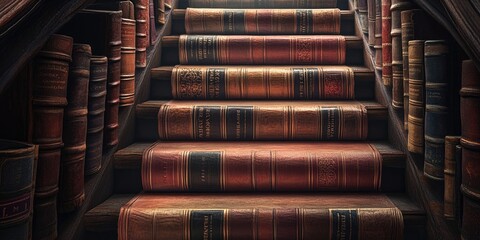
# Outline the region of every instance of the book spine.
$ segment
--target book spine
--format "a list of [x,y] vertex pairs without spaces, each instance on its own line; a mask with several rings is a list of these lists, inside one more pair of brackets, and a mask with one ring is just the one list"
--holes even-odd
[[320,1],[314,0],[295,0],[291,1],[279,0],[271,0],[267,1],[261,0],[214,0],[216,1],[208,0],[189,0],[189,7],[198,8],[298,8],[302,9],[311,8],[337,8],[337,0],[324,0]]
[[462,232],[462,239],[476,239],[480,234],[480,229],[478,226],[478,219],[480,219],[480,128],[480,111],[478,107],[480,104],[480,73],[471,59],[463,62],[462,69],[462,87],[460,93],[461,98],[460,103],[462,134],[461,140],[462,152],[462,177],[463,209]]
[[376,0],[367,0],[368,14],[368,45],[373,48],[375,44],[375,34],[376,14]]
[[33,86],[33,100],[32,113],[33,121],[32,142],[39,145],[39,154],[36,177],[35,197],[33,227],[33,238],[56,238],[57,234],[57,198],[61,156],[64,108],[67,104],[67,83],[73,43],[73,38],[66,36],[53,34],[39,53],[35,59]]
[[121,37],[122,44],[121,47],[121,64],[120,87],[120,107],[130,106],[133,105],[135,98],[135,62],[136,40],[136,22],[132,19],[122,18]]
[[6,140],[0,140],[0,146],[2,146],[0,150],[0,179],[3,179],[0,183],[0,236],[5,239],[31,239],[31,227],[35,180],[37,147],[33,145],[25,143]]
[[381,72],[382,70],[382,24],[381,11],[382,9],[381,0],[375,0],[375,7],[376,5],[375,14],[375,29],[374,36],[375,40],[374,45],[374,51],[375,59],[374,57],[375,63],[375,68],[376,70]]
[[90,70],[91,46],[84,44],[74,44],[72,52],[72,61],[70,68],[67,90],[67,98],[68,104],[65,109],[63,136],[64,147],[62,150],[62,156],[60,169],[59,208],[64,212],[70,212],[82,206],[85,198],[84,187],[84,165],[86,146],[87,116],[88,112],[88,93]]
[[[366,140],[368,127],[366,109],[363,105],[349,106],[318,106],[306,107],[284,106],[199,106],[167,104],[161,106],[158,116],[158,128],[160,138],[164,140],[185,139],[208,140],[311,140]],[[312,119],[307,123],[301,120],[306,118]]]
[[157,38],[156,22],[155,13],[154,8],[155,10],[154,3],[155,0],[149,0],[149,16],[150,22],[149,20],[150,42],[150,46],[153,46]]
[[355,95],[354,78],[354,74],[352,69],[348,67],[322,68],[323,67],[252,67],[190,66],[179,65],[173,68],[171,82],[172,80],[172,94],[174,99],[290,99],[354,99]]
[[187,8],[185,16],[185,28],[187,34],[235,34],[239,35],[244,34],[255,34],[259,35],[278,34],[340,34],[340,9],[207,9]]
[[144,152],[142,163],[142,183],[144,191],[205,192],[227,192],[250,191],[268,192],[299,191],[380,191],[382,155],[372,146],[365,143],[359,150],[334,151],[320,148],[315,150],[306,149],[289,151],[238,149],[220,149],[216,151],[166,151],[159,146],[153,147]]
[[390,8],[391,6],[391,0],[383,0],[382,3],[382,79],[385,86],[391,88],[392,86],[392,38],[391,34],[392,20],[392,16]]
[[399,111],[404,109],[404,102],[403,95],[404,97],[403,80],[403,70],[402,47],[402,40],[401,17],[401,11],[405,10],[411,7],[411,3],[407,0],[391,0],[391,7],[392,23],[391,27],[392,47],[392,107]]
[[149,21],[150,23],[149,16],[149,5],[148,0],[134,0],[135,11],[136,29],[136,67],[142,68],[146,67],[146,51],[149,45]]
[[[267,38],[263,36],[228,36],[196,35],[181,35],[179,41],[179,48],[180,64],[204,65],[233,64],[306,64],[329,64],[336,65],[345,63],[346,47],[345,37],[341,36],[323,36],[319,35],[313,36],[270,36]],[[320,51],[315,49],[323,49]]]
[[156,0],[155,3],[155,8],[157,23],[164,25],[166,22],[165,13],[166,15],[165,8],[165,0]]
[[426,106],[425,111],[425,147],[424,170],[424,175],[435,180],[443,180],[443,175],[445,152],[445,144],[444,140],[448,130],[448,78],[447,80],[448,72],[448,46],[446,42],[442,40],[427,40],[424,47],[425,53],[424,57],[425,65],[425,102]]
[[[251,208],[243,209],[213,209],[205,210],[183,209],[158,209],[147,211],[141,208],[129,207],[127,205],[120,210],[118,239],[130,239],[136,236],[139,229],[156,238],[169,239],[204,239],[204,232],[208,231],[208,239],[303,239],[307,240],[320,239],[369,239],[373,236],[383,239],[403,239],[403,221],[402,214],[398,208],[340,209],[333,209],[273,208],[255,209]],[[370,232],[362,229],[372,229]],[[162,234],[157,236],[155,232]]]
[[460,136],[445,136],[445,156],[444,179],[444,215],[446,219],[451,220],[456,220],[456,207],[459,202],[456,201],[458,197],[457,194],[460,193],[456,191],[457,173],[456,169],[457,165],[456,160],[457,150],[456,146],[460,144]]
[[456,172],[455,181],[455,197],[454,199],[455,203],[454,208],[455,206],[455,219],[457,223],[457,225],[461,230],[462,219],[463,215],[462,210],[463,212],[463,196],[461,191],[462,177],[462,150],[461,143],[459,143],[455,148],[455,174]]
[[109,23],[106,25],[110,27],[108,38],[109,40],[107,48],[108,65],[107,86],[106,107],[105,116],[104,139],[104,147],[110,148],[118,144],[118,130],[119,126],[118,119],[118,115],[120,99],[121,61],[121,12],[118,14],[111,14],[108,19]]
[[367,0],[358,0],[358,2],[357,7],[358,5],[357,11],[361,28],[363,34],[368,34],[368,7]]
[[86,144],[85,170],[85,175],[91,175],[99,171],[101,167],[102,158],[104,123],[105,106],[107,91],[108,59],[104,56],[92,56],[90,68],[90,77],[88,97],[88,118]]
[[[165,0],[165,8],[172,9],[173,6],[172,3],[173,5],[172,1],[174,0]],[[192,7],[191,5],[190,7]]]
[[413,40],[409,42],[409,57],[409,105],[408,124],[409,128],[408,137],[408,150],[413,153],[424,154],[424,126],[425,104],[425,92],[424,94],[425,86],[424,61],[424,40]]

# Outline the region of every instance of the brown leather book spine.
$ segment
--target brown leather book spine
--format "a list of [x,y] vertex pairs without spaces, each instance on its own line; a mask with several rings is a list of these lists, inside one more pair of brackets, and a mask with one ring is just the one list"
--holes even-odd
[[[232,144],[220,147],[215,150],[210,150],[211,146],[204,146],[204,150],[180,143],[172,150],[169,143],[159,143],[144,151],[142,163],[142,178],[143,190],[148,191],[184,192],[239,192],[252,191],[259,192],[310,191],[380,191],[382,157],[374,146],[367,144],[352,144],[348,146],[335,144],[322,145],[307,143],[291,143],[290,147],[284,144],[264,143],[268,145],[258,149],[253,143],[247,148],[242,148],[236,144]],[[349,148],[341,151],[342,147]]]
[[342,66],[336,67],[294,67],[296,66],[284,67],[270,66],[266,67],[244,66],[245,67],[209,66],[193,66],[179,65],[173,68],[171,80],[172,84],[172,95],[174,99],[290,99],[329,99],[333,100],[350,99],[354,99],[355,95],[354,78],[354,74],[351,68]]
[[376,14],[376,0],[367,0],[368,14],[368,45],[373,48],[375,44],[375,34]]
[[180,64],[205,65],[209,65],[224,64],[228,65],[235,64],[291,64],[295,65],[322,64],[329,64],[336,65],[345,63],[346,47],[345,37],[341,36],[324,36],[320,35],[308,36],[270,36],[267,38],[263,36],[241,36],[181,35],[179,41],[179,48]]
[[204,140],[314,140],[364,140],[367,136],[368,125],[366,108],[360,104],[353,105],[335,104],[318,104],[312,103],[308,104],[302,103],[286,105],[259,103],[245,103],[235,102],[235,106],[225,102],[210,102],[203,104],[184,101],[172,101],[161,106],[158,115],[158,128],[160,138],[164,140],[183,140],[187,139]]
[[91,56],[90,75],[88,98],[88,117],[86,145],[85,170],[84,168],[85,175],[91,175],[97,172],[101,169],[102,157],[103,142],[104,122],[105,106],[107,91],[106,87],[107,85],[108,59],[104,56]]
[[239,35],[252,34],[259,35],[280,34],[340,34],[340,9],[209,9],[187,8],[185,16],[185,29],[187,34],[224,34],[228,35],[235,34]]
[[82,206],[85,198],[84,187],[84,165],[86,146],[87,116],[88,112],[88,92],[90,73],[91,46],[84,44],[74,44],[72,52],[72,62],[70,66],[69,79],[67,89],[67,98],[68,104],[65,110],[63,136],[64,147],[62,150],[62,157],[60,169],[59,204],[59,209],[63,212],[70,212]]
[[150,44],[149,29],[150,22],[149,13],[149,0],[135,0],[133,1],[135,8],[136,32],[136,66],[140,68],[146,67],[146,51]]
[[155,0],[149,0],[149,19],[150,19],[149,23],[149,27],[150,35],[149,33],[150,39],[150,46],[153,46],[157,38],[156,22],[155,13],[154,1],[157,1]]
[[31,239],[31,229],[33,208],[35,177],[38,149],[36,146],[27,143],[4,140],[0,140],[0,179],[3,179],[0,183],[0,235],[4,239]]
[[120,87],[120,107],[130,106],[133,105],[135,98],[135,63],[136,41],[136,23],[134,19],[122,18],[122,31],[121,38],[122,42],[121,51],[121,64]]
[[382,70],[382,27],[381,8],[382,10],[381,0],[375,0],[375,7],[376,5],[375,14],[375,26],[374,39],[375,37],[374,46],[374,62],[375,68],[376,70],[381,72]]
[[362,32],[364,33],[362,34],[368,34],[368,7],[367,0],[358,0],[357,9],[359,20]]
[[480,124],[480,111],[478,106],[480,106],[480,72],[471,60],[463,61],[462,70],[462,87],[460,93],[461,98],[460,103],[462,134],[461,140],[462,150],[462,178],[463,206],[462,235],[462,239],[476,239],[480,234],[480,229],[478,226],[478,219],[480,219]]
[[409,52],[408,56],[409,60],[409,105],[408,124],[409,128],[408,137],[408,150],[413,153],[424,154],[424,131],[425,99],[425,85],[424,62],[424,40],[413,40],[409,42]]
[[392,104],[393,108],[399,111],[404,109],[404,103],[403,70],[402,47],[402,41],[401,18],[401,11],[408,9],[412,7],[412,5],[409,0],[391,0],[392,28],[391,26],[392,48]]
[[173,6],[172,3],[173,0],[165,0],[165,8],[172,9]]
[[391,88],[392,86],[392,38],[391,34],[392,18],[391,9],[390,11],[391,4],[391,0],[383,0],[382,3],[382,79],[385,86]]
[[61,155],[63,127],[64,108],[67,104],[67,83],[73,43],[73,38],[62,35],[52,35],[34,60],[35,65],[33,75],[33,104],[32,115],[33,119],[32,142],[39,145],[39,154],[36,178],[34,214],[33,223],[33,237],[38,239],[49,238],[56,238],[57,234],[57,197]]
[[155,8],[157,23],[163,25],[166,23],[166,19],[165,14],[166,14],[165,9],[165,0],[155,0]]
[[458,196],[455,196],[459,193],[456,190],[457,173],[456,170],[457,163],[456,162],[456,146],[460,144],[460,136],[445,136],[445,156],[444,179],[444,215],[446,219],[451,220],[456,220],[456,207],[458,203],[457,200]]
[[267,1],[261,0],[189,0],[189,7],[198,8],[298,8],[302,9],[311,8],[337,8],[337,0],[324,0],[320,1],[316,0],[271,0]]

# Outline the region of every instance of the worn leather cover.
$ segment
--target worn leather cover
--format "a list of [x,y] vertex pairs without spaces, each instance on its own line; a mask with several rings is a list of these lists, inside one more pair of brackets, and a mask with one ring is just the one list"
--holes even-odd
[[381,72],[382,70],[382,27],[381,8],[382,10],[381,0],[375,0],[375,14],[374,35],[374,66],[376,70]]
[[413,153],[424,154],[424,131],[425,99],[425,88],[424,53],[424,40],[413,40],[409,42],[408,48],[409,54],[408,53],[409,63],[409,102],[408,125],[409,129],[408,134],[408,150]]
[[155,15],[158,23],[162,25],[166,23],[166,19],[165,16],[166,12],[165,11],[165,0],[155,0]]
[[392,38],[391,34],[392,18],[391,9],[390,11],[391,4],[391,0],[383,0],[382,3],[382,78],[383,82],[386,87],[391,88],[392,86]]
[[150,44],[150,25],[149,4],[149,0],[133,0],[135,8],[136,32],[136,66],[142,68],[146,67],[146,51]]
[[324,0],[320,1],[316,0],[270,0],[266,1],[262,0],[188,0],[190,7],[201,8],[298,8],[302,9],[309,8],[337,8],[337,0]]
[[359,20],[361,29],[364,34],[368,34],[368,7],[367,0],[357,0],[357,8],[356,10],[358,13]]
[[457,179],[461,173],[456,171],[457,170],[456,153],[457,149],[456,148],[460,143],[460,136],[445,136],[445,152],[444,183],[444,217],[450,220],[454,220],[458,217],[457,214],[456,209],[459,204],[458,200],[458,196],[459,192],[457,192],[456,185]]
[[185,29],[187,34],[224,34],[228,35],[233,34],[251,34],[255,35],[284,34],[340,34],[340,9],[215,9],[187,8],[185,16]]
[[172,84],[172,94],[174,99],[291,99],[324,99],[337,100],[353,99],[355,94],[354,77],[353,71],[350,67],[340,66],[323,67],[309,66],[208,66],[178,65],[173,68],[171,80]]
[[368,41],[367,41],[369,46],[372,47],[375,45],[375,31],[376,11],[376,0],[367,0],[367,5],[368,11],[367,15],[368,19]]

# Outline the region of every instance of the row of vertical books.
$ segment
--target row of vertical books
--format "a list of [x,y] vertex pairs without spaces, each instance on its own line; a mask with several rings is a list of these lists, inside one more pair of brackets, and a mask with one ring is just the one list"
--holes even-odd
[[[464,61],[462,68],[462,88],[458,94],[457,90],[458,73],[454,72],[459,58],[445,30],[426,13],[409,0],[355,0],[355,7],[363,33],[367,35],[368,42],[373,51],[375,68],[382,77],[383,83],[392,93],[392,107],[404,115],[404,128],[408,135],[408,151],[424,160],[423,172],[426,178],[438,185],[444,184],[444,215],[448,219],[457,221],[462,230],[462,236],[466,239],[471,239],[480,231],[473,226],[480,215],[480,193],[478,169],[479,144],[480,139],[478,98],[480,89],[478,85],[479,77],[478,72],[472,61]],[[460,117],[457,116],[460,105]],[[449,135],[460,135],[461,128],[461,136],[446,136]]]
[[[119,109],[133,105],[135,100],[135,83],[136,69],[147,67],[147,49],[156,42],[157,25],[165,24],[165,7],[170,7],[169,2],[148,0],[135,0],[133,1],[99,1],[80,11],[55,34],[50,37],[38,53],[25,69],[28,74],[19,74],[27,85],[19,88],[27,88],[8,95],[8,102],[21,101],[26,109],[16,109],[20,104],[2,104],[2,110],[11,108],[15,111],[26,111],[22,128],[26,128],[25,143],[5,140],[0,143],[0,211],[0,238],[11,239],[53,239],[57,237],[57,217],[61,214],[72,212],[83,206],[85,199],[84,183],[86,178],[100,171],[104,152],[117,146],[119,134]],[[12,113],[12,118],[1,122],[16,121]]]

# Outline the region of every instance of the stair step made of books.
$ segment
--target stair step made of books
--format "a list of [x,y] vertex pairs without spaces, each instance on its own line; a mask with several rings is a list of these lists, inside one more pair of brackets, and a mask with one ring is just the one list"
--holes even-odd
[[[399,208],[403,221],[403,239],[424,239],[425,216],[423,210],[419,208],[403,194],[380,194],[376,193],[360,194],[331,193],[311,194],[234,194],[212,195],[208,194],[174,193],[157,195],[147,194],[142,196],[151,199],[157,207],[169,203],[168,208],[172,211],[175,207],[183,209],[226,209],[242,205],[257,209],[269,210],[271,219],[272,207],[276,207],[279,213],[290,210],[295,217],[295,210],[303,209],[308,207],[311,211],[315,209],[322,210],[338,208],[356,210],[360,212],[365,211],[369,208],[381,209]],[[83,218],[88,238],[101,239],[116,239],[120,212],[121,207],[125,205],[135,197],[135,195],[125,195],[121,194],[112,196],[104,202],[91,210]],[[143,225],[146,232],[135,232],[137,237],[152,233],[148,227],[153,225],[149,222]],[[177,224],[181,224],[182,219],[164,222],[172,227]],[[392,234],[380,227],[385,222],[376,222],[378,229],[384,234]],[[318,238],[320,223],[317,222],[316,233],[312,235]],[[162,208],[155,210],[151,208],[149,212],[159,212]],[[163,234],[174,234],[176,231],[167,231]],[[163,215],[158,214],[156,219],[161,220]],[[272,230],[266,227],[262,227],[258,230]],[[149,204],[144,206],[147,209],[154,206]],[[248,232],[253,233],[255,228],[251,228]],[[309,221],[305,221],[304,228],[308,225]],[[183,235],[184,230],[180,230],[179,234]],[[150,220],[147,213],[144,218]],[[315,215],[310,212],[310,217]],[[291,227],[297,226],[293,223]],[[253,239],[248,237],[242,239]]]
[[[305,160],[303,156],[296,157],[298,150],[309,152],[309,150],[332,148],[337,150],[330,150],[329,153],[340,154],[345,150],[349,150],[354,146],[363,145],[359,143],[347,142],[327,143],[303,142],[267,142],[260,144],[256,144],[251,142],[157,142],[157,149],[164,149],[165,155],[162,163],[176,158],[172,157],[180,151],[185,152],[199,152],[199,150],[215,149],[222,150],[223,156],[230,153],[227,148],[237,147],[238,151],[230,154],[239,154],[232,160],[238,162],[235,167],[241,170],[236,176],[241,179],[240,184],[250,182],[254,173],[241,166],[241,163],[254,161],[248,156],[242,156],[258,149],[257,158],[261,161],[271,156],[265,156],[266,153],[265,149],[282,149],[281,152],[288,152],[290,148],[292,150],[288,153],[292,155],[283,161],[283,166],[278,152],[277,154],[277,167],[281,172],[282,169],[298,166],[299,168],[306,167],[297,161]],[[142,191],[142,183],[141,172],[149,169],[144,164],[142,169],[142,157],[146,149],[149,149],[155,144],[151,143],[135,143],[117,152],[114,156],[115,182],[115,193],[137,193]],[[374,147],[379,153],[379,163],[380,168],[375,170],[380,174],[379,184],[379,189],[383,192],[399,192],[404,190],[404,175],[405,161],[404,154],[390,146],[388,143],[380,142],[374,142],[366,145]],[[327,160],[322,162],[333,168],[334,161],[331,155],[326,156]],[[329,169],[326,167],[317,171],[319,176],[324,176],[329,175],[324,170]],[[328,191],[328,187],[321,189],[297,189],[293,191],[306,191],[317,190]],[[153,168],[157,169],[160,159],[153,159]],[[303,173],[296,177],[307,176],[310,173]],[[322,184],[327,184],[328,181],[316,180]],[[272,189],[266,189],[262,191],[272,191]],[[166,190],[179,191],[174,189],[164,189]],[[225,156],[223,162],[229,157]],[[300,183],[296,186],[303,187]],[[248,153],[242,153],[242,151],[248,151]],[[163,174],[157,173],[157,177]],[[344,177],[351,177],[351,174]],[[242,191],[246,191],[245,186]],[[330,189],[330,191],[335,191],[335,189]],[[282,174],[280,171],[276,174]],[[355,191],[353,188],[349,191]],[[263,164],[260,162],[256,165]],[[373,171],[371,167],[369,171]],[[316,159],[321,162],[321,159]],[[281,182],[276,184],[281,185]]]

